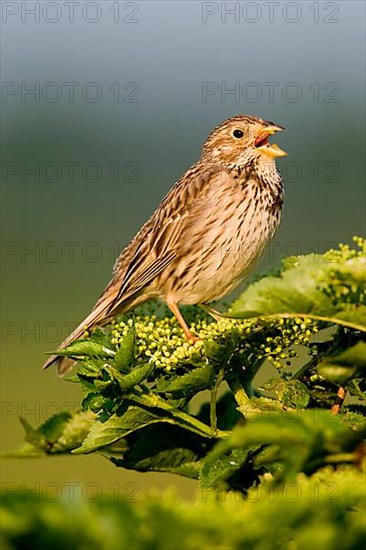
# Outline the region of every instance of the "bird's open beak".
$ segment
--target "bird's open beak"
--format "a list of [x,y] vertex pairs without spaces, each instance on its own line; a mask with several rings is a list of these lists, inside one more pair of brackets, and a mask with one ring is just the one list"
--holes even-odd
[[256,148],[267,155],[271,157],[280,157],[287,156],[287,152],[283,151],[278,145],[272,144],[268,141],[268,137],[278,131],[282,131],[285,129],[281,126],[269,125],[259,131],[254,143],[255,148]]

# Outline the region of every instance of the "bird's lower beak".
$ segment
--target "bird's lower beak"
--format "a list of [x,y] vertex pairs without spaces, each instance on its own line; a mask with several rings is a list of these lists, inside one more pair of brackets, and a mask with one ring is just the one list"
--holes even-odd
[[271,157],[280,157],[287,156],[287,152],[283,151],[278,145],[272,144],[268,141],[268,137],[273,134],[279,131],[283,131],[285,129],[280,126],[270,125],[260,130],[255,140],[254,145],[258,150],[262,152]]

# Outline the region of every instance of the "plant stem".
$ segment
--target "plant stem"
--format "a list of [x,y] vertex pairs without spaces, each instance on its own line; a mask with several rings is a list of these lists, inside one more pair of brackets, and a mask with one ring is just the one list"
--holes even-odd
[[[163,399],[156,395],[138,395],[131,393],[126,396],[126,398],[139,404],[148,407],[153,407],[162,409],[169,412],[174,416],[190,426],[197,434],[209,437],[213,436],[211,428],[194,417],[174,407]],[[225,431],[216,430],[215,437],[223,437],[228,435]]]
[[210,419],[212,434],[214,436],[217,432],[217,417],[216,410],[217,394],[220,386],[223,380],[225,372],[222,368],[218,373],[215,383],[211,391],[210,408]]
[[239,381],[238,378],[236,378],[229,381],[228,382],[230,388],[239,407],[244,408],[251,404],[251,400],[250,398],[247,394],[242,385]]
[[285,319],[303,318],[307,319],[311,319],[345,327],[354,329],[362,332],[366,332],[366,328],[365,325],[341,319],[337,317],[332,317],[320,315],[305,313],[274,313],[271,314],[253,317],[245,317],[239,314],[224,314],[221,316],[236,319],[264,321],[276,320],[280,318]]

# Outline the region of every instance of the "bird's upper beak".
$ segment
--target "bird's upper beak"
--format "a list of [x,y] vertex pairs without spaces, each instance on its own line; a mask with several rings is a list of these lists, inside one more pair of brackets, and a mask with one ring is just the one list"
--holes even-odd
[[268,138],[270,135],[274,134],[279,131],[283,131],[284,129],[283,127],[275,125],[268,125],[260,130],[258,133],[254,143],[255,148],[256,148],[267,155],[271,157],[280,157],[287,156],[287,152],[283,151],[278,145],[269,143]]

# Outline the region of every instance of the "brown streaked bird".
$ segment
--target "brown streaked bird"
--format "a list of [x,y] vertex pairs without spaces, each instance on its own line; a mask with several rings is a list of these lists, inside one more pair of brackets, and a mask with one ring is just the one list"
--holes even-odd
[[[115,316],[127,311],[152,298],[162,298],[176,317],[188,339],[195,339],[178,308],[179,304],[207,304],[224,296],[237,286],[245,277],[258,259],[279,226],[283,201],[283,182],[275,164],[275,158],[287,155],[278,146],[269,142],[269,136],[284,128],[273,123],[253,116],[237,115],[225,121],[213,130],[204,144],[200,159],[190,168],[172,188],[149,219],[119,256],[115,264],[112,278],[90,313],[61,345],[61,350],[93,326],[106,324]],[[52,355],[46,363],[45,368],[57,363],[60,375],[67,372],[73,363],[73,359]],[[215,312],[209,309],[215,317]]]

